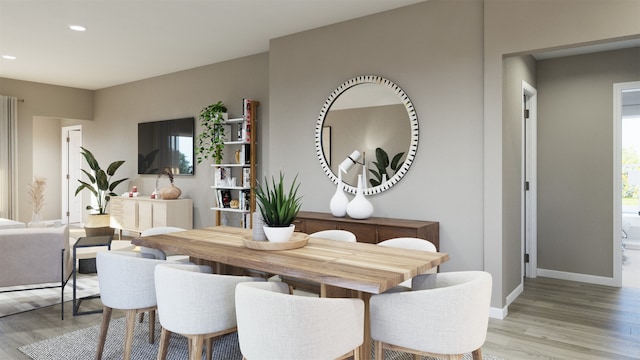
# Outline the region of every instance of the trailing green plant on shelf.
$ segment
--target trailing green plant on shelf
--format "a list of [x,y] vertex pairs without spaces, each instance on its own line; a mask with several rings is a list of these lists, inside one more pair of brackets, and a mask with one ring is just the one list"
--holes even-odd
[[85,189],[95,196],[97,201],[97,206],[88,205],[85,209],[95,211],[101,215],[106,214],[106,209],[111,196],[118,196],[114,191],[117,186],[129,178],[120,179],[115,181],[111,181],[112,177],[118,169],[125,161],[121,160],[112,162],[108,167],[106,171],[102,169],[95,157],[90,151],[83,147],[81,153],[90,167],[94,174],[90,173],[84,169],[81,169],[89,179],[89,182],[78,180],[80,184],[77,188],[75,193],[76,197],[81,191]]
[[296,184],[297,180],[297,174],[287,192],[285,189],[284,180],[284,175],[281,171],[278,183],[272,175],[271,184],[265,175],[264,186],[258,185],[255,190],[258,206],[265,224],[272,227],[287,227],[291,225],[299,212],[301,205],[301,196],[297,195],[300,183]]
[[195,150],[198,164],[209,158],[214,159],[216,164],[220,164],[222,162],[225,138],[225,129],[224,125],[227,108],[220,100],[217,103],[209,105],[202,109],[199,116],[201,123],[202,131],[196,138],[197,142]]
[[[381,148],[376,148],[376,161],[371,162],[376,166],[376,169],[369,169],[374,178],[370,178],[369,181],[372,186],[377,186],[381,184],[384,178],[389,179],[399,170],[402,165],[401,160],[405,152],[401,152],[395,155],[389,163],[389,157],[386,151]],[[387,167],[389,167],[391,171],[391,175],[387,171]]]

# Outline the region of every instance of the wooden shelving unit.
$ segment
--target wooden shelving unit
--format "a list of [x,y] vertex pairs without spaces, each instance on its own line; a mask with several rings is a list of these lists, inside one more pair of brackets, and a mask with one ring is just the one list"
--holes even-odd
[[[215,170],[214,183],[211,187],[216,194],[216,202],[212,208],[216,213],[216,225],[222,225],[224,213],[241,213],[240,226],[247,228],[252,228],[252,214],[256,210],[255,195],[257,164],[256,160],[257,142],[257,109],[260,103],[254,100],[243,99],[243,116],[239,118],[228,119],[226,123],[231,134],[229,141],[225,141],[225,163],[211,165]],[[233,208],[227,205],[225,193],[229,195],[227,200],[238,200],[238,208]],[[235,183],[216,183],[222,178],[220,174],[224,174],[224,179],[236,179]],[[245,181],[245,171],[249,172],[248,181]],[[248,200],[243,194],[248,193]]]

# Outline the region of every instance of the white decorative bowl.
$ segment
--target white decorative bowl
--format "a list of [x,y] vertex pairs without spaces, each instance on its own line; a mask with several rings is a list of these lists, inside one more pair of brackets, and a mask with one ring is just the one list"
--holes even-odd
[[272,242],[285,242],[290,240],[293,234],[295,227],[294,223],[287,227],[272,227],[265,225],[263,227],[264,232],[268,240]]

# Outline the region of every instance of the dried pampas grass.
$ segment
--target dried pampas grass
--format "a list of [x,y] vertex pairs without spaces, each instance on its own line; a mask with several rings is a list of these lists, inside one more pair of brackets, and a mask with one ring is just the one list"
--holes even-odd
[[44,177],[36,176],[33,183],[29,185],[28,190],[28,194],[30,198],[30,202],[33,207],[33,213],[39,214],[44,204],[44,191],[46,187],[46,183],[47,179]]

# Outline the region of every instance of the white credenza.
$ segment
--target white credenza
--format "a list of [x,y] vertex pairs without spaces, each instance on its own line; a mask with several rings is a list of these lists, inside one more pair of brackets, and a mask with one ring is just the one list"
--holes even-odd
[[168,226],[189,229],[193,229],[193,207],[191,199],[160,200],[147,197],[112,197],[110,201],[111,227],[118,229],[121,234],[123,230],[140,233],[147,229],[155,227],[163,227]]

